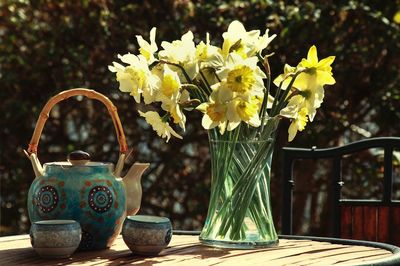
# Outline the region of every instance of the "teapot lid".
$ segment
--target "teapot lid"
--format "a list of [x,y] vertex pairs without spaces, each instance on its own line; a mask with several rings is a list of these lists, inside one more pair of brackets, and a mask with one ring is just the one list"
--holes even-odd
[[113,167],[113,164],[108,162],[88,162],[84,164],[75,164],[68,161],[56,161],[54,162],[49,162],[44,164],[44,165],[49,166],[53,166],[72,167],[77,167],[75,166],[82,167],[109,167],[109,166]]
[[112,171],[113,169],[113,165],[112,163],[104,162],[94,162],[90,161],[91,157],[89,153],[88,153],[84,151],[78,150],[72,152],[68,154],[67,159],[67,161],[52,162],[46,163],[45,162],[45,166],[53,166],[65,168],[71,168],[75,167],[84,168],[96,167],[108,169]]
[[89,163],[91,158],[90,154],[86,152],[81,150],[76,150],[78,151],[74,151],[68,154],[67,159],[71,164],[72,165],[85,165]]

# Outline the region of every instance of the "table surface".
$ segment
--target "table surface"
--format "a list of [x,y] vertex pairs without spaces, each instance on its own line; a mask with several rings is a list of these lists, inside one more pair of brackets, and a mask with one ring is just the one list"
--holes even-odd
[[365,243],[354,241],[348,242],[336,239],[314,238],[310,239],[299,237],[293,239],[288,236],[280,237],[279,246],[265,249],[245,250],[221,249],[209,247],[200,244],[198,236],[188,235],[173,235],[170,245],[157,256],[151,257],[145,257],[132,254],[123,241],[120,235],[111,248],[106,250],[77,252],[67,259],[43,259],[39,257],[31,246],[28,234],[19,236],[0,237],[0,265],[121,265],[126,264],[139,265],[202,265],[264,265],[355,265],[380,262],[386,263],[391,260],[397,259],[400,255],[399,248],[374,242]]

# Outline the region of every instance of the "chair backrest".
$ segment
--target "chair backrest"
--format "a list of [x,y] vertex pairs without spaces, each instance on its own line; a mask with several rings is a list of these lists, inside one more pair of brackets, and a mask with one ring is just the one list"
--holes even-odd
[[[293,165],[296,160],[301,159],[328,159],[332,160],[332,174],[333,186],[331,187],[332,201],[328,203],[333,213],[333,233],[335,237],[376,241],[400,245],[400,201],[392,199],[393,189],[393,151],[400,148],[400,137],[381,137],[379,138],[372,138],[351,143],[343,146],[324,149],[318,149],[314,147],[310,149],[286,147],[283,148],[283,189],[282,228],[282,234],[292,234],[292,212],[293,188],[295,184],[293,177]],[[342,177],[342,160],[345,155],[357,153],[372,148],[383,148],[384,152],[383,197],[381,200],[354,200],[341,198],[341,190],[344,183]]]

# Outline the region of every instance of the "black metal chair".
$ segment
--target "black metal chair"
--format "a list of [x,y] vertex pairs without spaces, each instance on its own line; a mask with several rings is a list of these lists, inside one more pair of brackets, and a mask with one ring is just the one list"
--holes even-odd
[[[293,177],[293,166],[295,161],[299,159],[328,159],[332,160],[332,177],[333,182],[331,188],[332,198],[331,202],[328,202],[333,213],[333,236],[336,237],[356,239],[371,240],[393,244],[400,245],[400,201],[392,199],[393,189],[393,153],[394,149],[400,149],[400,137],[381,137],[379,138],[372,138],[351,143],[343,146],[323,149],[318,149],[314,147],[310,149],[286,147],[283,148],[283,190],[282,227],[282,234],[292,234],[292,214],[293,188],[295,184]],[[343,199],[341,195],[341,190],[344,183],[342,177],[342,161],[344,156],[357,153],[372,148],[383,148],[383,166],[384,170],[383,175],[383,198],[379,200],[363,200]]]

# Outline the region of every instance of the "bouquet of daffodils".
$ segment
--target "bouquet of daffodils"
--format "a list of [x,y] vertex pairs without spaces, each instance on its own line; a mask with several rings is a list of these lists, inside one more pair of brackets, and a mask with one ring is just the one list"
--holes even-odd
[[158,105],[158,109],[138,111],[159,135],[168,141],[171,137],[182,138],[177,129],[185,130],[186,119],[185,112],[197,110],[203,113],[202,125],[209,133],[212,170],[212,179],[210,203],[206,222],[200,240],[214,244],[214,240],[231,241],[243,241],[252,245],[264,246],[278,241],[271,216],[269,194],[270,168],[276,129],[281,119],[290,119],[289,134],[289,141],[293,140],[297,132],[304,129],[308,121],[312,121],[324,98],[324,85],[330,85],[335,83],[331,70],[331,65],[334,60],[333,55],[319,61],[315,45],[310,48],[307,56],[296,66],[285,65],[283,73],[272,80],[276,87],[271,88],[272,79],[268,59],[272,55],[264,52],[276,35],[269,35],[267,30],[263,36],[259,30],[247,31],[239,21],[233,21],[223,35],[222,47],[211,45],[209,33],[205,41],[195,44],[193,33],[189,31],[178,40],[170,42],[162,41],[160,50],[155,41],[156,28],[151,29],[149,42],[144,40],[141,36],[137,36],[140,54],[136,55],[130,53],[118,56],[123,64],[115,62],[108,69],[116,74],[120,91],[130,93],[137,103],[144,101],[145,106],[152,104]]
[[[193,33],[189,31],[179,39],[171,42],[163,41],[160,50],[155,41],[156,27],[150,31],[150,43],[141,36],[136,36],[140,49],[140,55],[131,54],[117,55],[123,64],[115,62],[108,69],[116,74],[120,91],[130,93],[138,104],[143,99],[145,104],[160,104],[162,112],[138,111],[159,135],[168,141],[171,136],[182,138],[174,128],[179,127],[184,131],[186,122],[185,112],[196,109],[203,113],[202,126],[208,130],[218,127],[221,136],[227,131],[233,131],[243,124],[247,127],[259,128],[258,135],[262,135],[263,128],[269,119],[277,117],[290,119],[289,142],[293,139],[298,131],[302,131],[308,121],[312,121],[323,100],[324,94],[323,86],[335,83],[330,66],[334,60],[334,55],[318,61],[316,46],[311,46],[306,57],[295,67],[284,65],[284,73],[275,78],[273,82],[277,87],[273,96],[270,89],[271,77],[268,61],[269,54],[263,55],[264,51],[276,35],[269,35],[267,29],[263,36],[259,30],[247,31],[239,21],[233,21],[223,35],[222,47],[213,46],[207,33],[206,40],[195,45]],[[248,131],[243,130],[242,134]]]

